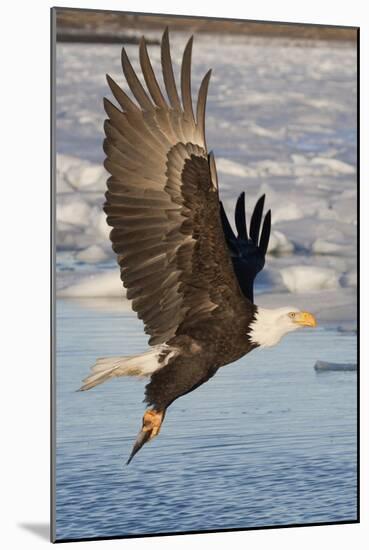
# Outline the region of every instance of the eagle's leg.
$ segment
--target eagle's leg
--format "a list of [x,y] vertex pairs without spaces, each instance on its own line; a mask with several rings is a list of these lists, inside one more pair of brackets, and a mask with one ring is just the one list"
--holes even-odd
[[132,451],[128,460],[127,463],[128,465],[134,456],[146,442],[152,439],[159,434],[160,430],[165,414],[165,410],[148,409],[144,414],[143,419],[141,431],[139,433],[134,444]]

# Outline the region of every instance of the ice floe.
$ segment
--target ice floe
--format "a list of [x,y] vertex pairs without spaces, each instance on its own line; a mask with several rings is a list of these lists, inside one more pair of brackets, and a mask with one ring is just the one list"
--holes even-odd
[[340,287],[339,278],[336,271],[332,269],[305,265],[296,265],[281,269],[281,274],[284,284],[290,292],[298,293],[315,290],[330,289],[335,289]]
[[357,364],[351,363],[334,363],[323,361],[317,361],[314,366],[314,369],[319,372],[325,372],[334,371],[338,372],[347,371],[357,371]]

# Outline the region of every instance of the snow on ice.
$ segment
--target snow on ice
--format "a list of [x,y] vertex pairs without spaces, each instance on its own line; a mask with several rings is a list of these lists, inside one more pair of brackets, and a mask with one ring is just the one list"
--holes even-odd
[[[195,36],[193,56],[193,82],[194,98],[202,76],[210,66],[213,70],[207,108],[207,141],[216,158],[222,201],[231,219],[235,202],[240,191],[245,191],[248,219],[257,198],[266,193],[266,209],[271,208],[273,226],[266,266],[259,278],[256,302],[276,306],[286,303],[315,307],[323,319],[339,323],[350,318],[355,320],[356,254],[356,52],[352,45],[333,42],[306,43],[299,41],[236,36],[223,39],[210,35]],[[56,230],[58,295],[66,297],[100,297],[123,296],[124,292],[109,240],[109,231],[102,208],[107,175],[103,167],[103,95],[109,96],[105,72],[123,83],[120,66],[120,47],[115,45],[57,44],[56,164],[57,220]],[[173,32],[172,45],[175,69],[178,75],[182,52],[187,35]],[[160,50],[152,45],[150,52],[155,70],[160,67]],[[138,47],[129,45],[126,49],[134,65],[138,69]]]

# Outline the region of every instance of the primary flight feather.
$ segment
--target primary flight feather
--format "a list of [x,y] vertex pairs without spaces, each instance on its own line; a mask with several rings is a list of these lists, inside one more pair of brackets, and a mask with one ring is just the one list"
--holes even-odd
[[180,77],[180,96],[176,84],[171,60],[168,30],[164,31],[161,46],[161,59],[165,96],[158,82],[151,64],[144,37],[140,42],[139,59],[146,88],[136,75],[124,49],[122,53],[122,69],[134,101],[108,76],[108,84],[120,108],[104,99],[106,113],[104,150],[106,154],[105,167],[111,175],[107,182],[106,202],[104,206],[108,224],[113,228],[109,236],[120,267],[121,277],[134,311],[143,320],[151,349],[140,355],[129,357],[107,357],[98,360],[80,390],[87,390],[115,376],[145,376],[151,378],[145,389],[145,398],[148,408],[128,462],[146,442],[158,434],[167,409],[174,400],[198,387],[214,375],[219,368],[236,360],[257,347],[274,345],[287,333],[301,326],[316,326],[315,317],[292,307],[268,310],[257,307],[253,302],[253,286],[256,275],[263,268],[270,234],[270,210],[266,215],[261,229],[264,197],[260,198],[254,209],[248,234],[245,214],[244,193],[239,198],[235,208],[236,238],[220,202],[214,156],[208,153],[205,137],[205,110],[210,71],[204,76],[199,89],[196,110],[193,109],[191,93],[191,59],[193,38],[189,40],[184,51]]

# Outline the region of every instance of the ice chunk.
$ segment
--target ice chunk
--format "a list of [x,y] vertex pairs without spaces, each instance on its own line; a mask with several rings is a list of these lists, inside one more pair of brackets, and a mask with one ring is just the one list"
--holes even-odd
[[222,173],[228,174],[239,177],[257,177],[259,173],[255,169],[247,167],[239,163],[223,158],[219,158],[217,161],[217,172]]
[[335,242],[319,238],[312,244],[312,251],[317,254],[334,254],[336,255],[349,253],[352,248],[350,245],[344,244],[339,242]]
[[355,174],[356,171],[354,166],[353,166],[338,159],[329,158],[321,157],[314,157],[311,161],[312,164],[321,165],[326,167],[330,169],[333,173],[338,174]]
[[315,371],[356,371],[357,369],[357,364],[347,363],[332,363],[324,361],[317,361],[314,366]]
[[266,159],[249,162],[247,166],[224,158],[217,159],[217,165],[218,171],[235,176],[249,178],[276,176],[284,177],[293,176],[297,176],[302,177],[306,176],[315,177],[325,175],[329,176],[346,175],[351,175],[355,174],[355,167],[338,159],[321,157],[317,156],[311,158],[301,155],[292,155],[290,161],[282,160]]
[[57,154],[57,191],[59,192],[61,188],[59,187],[63,182],[67,182],[69,186],[76,190],[103,191],[106,185],[107,174],[102,164],[94,163],[67,155]]
[[96,216],[94,216],[95,224],[96,224],[96,228],[100,237],[101,238],[107,242],[109,242],[109,236],[112,229],[107,223],[106,220],[106,214],[102,211],[98,212],[96,212]]
[[90,207],[85,201],[80,198],[75,197],[74,200],[67,201],[63,203],[59,201],[57,205],[56,211],[57,223],[63,222],[62,223],[74,225],[79,226],[87,226],[89,222]]
[[58,194],[70,193],[74,190],[73,189],[65,178],[63,174],[57,171],[56,176],[56,190]]
[[335,289],[339,287],[339,277],[335,270],[328,268],[315,266],[299,265],[287,267],[281,270],[281,274],[284,284],[290,292],[297,293],[306,292],[314,290],[331,289]]
[[292,201],[288,201],[288,199],[284,199],[283,204],[273,206],[273,210],[272,214],[273,218],[273,224],[281,221],[287,221],[300,219],[305,217],[306,213],[295,203]]
[[97,263],[105,260],[108,258],[108,254],[104,251],[102,247],[97,245],[92,245],[81,251],[76,254],[76,259],[88,263]]
[[125,295],[125,290],[121,282],[118,269],[99,274],[91,275],[82,279],[76,283],[71,285],[70,286],[59,291],[57,296],[71,298],[80,297],[78,298],[87,297],[102,297],[100,298],[119,296],[121,297]]
[[287,238],[284,233],[276,230],[272,231],[269,242],[268,251],[270,253],[288,253],[294,251],[294,245]]

